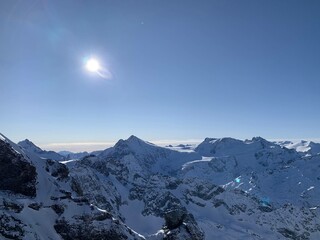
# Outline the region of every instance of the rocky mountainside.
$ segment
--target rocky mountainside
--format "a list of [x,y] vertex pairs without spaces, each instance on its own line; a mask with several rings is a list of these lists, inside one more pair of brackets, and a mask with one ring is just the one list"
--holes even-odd
[[[68,161],[65,165],[53,160],[42,159],[24,149],[20,148],[5,137],[1,137],[0,144],[1,177],[0,182],[0,206],[1,210],[0,223],[0,236],[6,239],[148,239],[152,240],[169,239],[295,239],[320,239],[319,197],[320,193],[320,155],[303,156],[294,149],[289,149],[259,137],[244,141],[228,138],[216,139],[207,137],[195,150],[176,147],[163,148],[132,136],[126,140],[119,140],[114,146],[96,155],[89,155],[79,160]],[[14,173],[22,177],[13,181]],[[19,188],[20,183],[24,183],[26,187]],[[8,167],[14,170],[7,172]]]

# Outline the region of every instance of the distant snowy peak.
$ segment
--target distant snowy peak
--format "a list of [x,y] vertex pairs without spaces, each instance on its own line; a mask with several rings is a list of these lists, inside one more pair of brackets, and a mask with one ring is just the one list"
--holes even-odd
[[162,147],[157,146],[151,143],[145,141],[133,135],[126,139],[127,140],[120,139],[113,147],[105,149],[99,156],[101,157],[106,156],[112,153],[116,153],[118,155],[127,155],[131,153],[138,154],[142,154],[151,153],[159,149],[162,149]]
[[[155,145],[155,144],[145,141],[137,137],[132,135],[126,140],[119,140],[112,149],[113,151],[127,153],[125,154],[131,153],[136,156],[146,156],[149,158],[154,157],[155,159],[159,159],[170,158],[171,155],[175,155],[177,154],[183,156],[190,156],[190,154],[197,157],[202,158],[198,154],[193,151],[189,153],[185,152],[181,152],[177,149],[168,148]],[[110,152],[110,148],[105,151]]]
[[123,147],[124,146],[128,147],[133,150],[143,149],[150,148],[159,148],[159,147],[153,144],[143,140],[133,135],[132,135],[126,140],[120,140],[115,144],[115,148],[119,147]]
[[261,149],[267,148],[271,148],[280,147],[275,144],[268,141],[260,137],[255,137],[250,140],[246,140],[244,141],[228,137],[224,138],[205,138],[205,140],[196,147],[195,151],[204,156],[215,156],[217,157],[229,155],[236,155],[241,153],[250,151],[254,152]]
[[112,164],[119,165],[117,164],[122,164],[124,168],[127,168],[130,173],[148,174],[158,172],[156,173],[161,173],[174,172],[181,169],[182,165],[188,161],[192,161],[194,160],[201,159],[201,156],[197,153],[193,152],[183,152],[158,146],[148,142],[142,140],[135,136],[132,136],[125,140],[122,139],[117,142],[114,147],[105,150],[98,156],[98,160],[104,165],[107,161],[109,166]]
[[47,151],[43,150],[39,147],[34,144],[34,143],[27,139],[24,140],[19,142],[18,145],[23,149],[26,151],[34,154],[41,158],[52,159],[52,160],[61,161],[65,159],[64,156],[61,155],[53,151]]
[[303,154],[315,155],[320,153],[320,143],[316,143],[311,141],[302,140],[298,141],[279,141],[275,143],[281,145],[279,146],[285,147],[289,149],[294,149],[298,152],[305,153]]
[[25,149],[26,150],[30,152],[37,153],[37,152],[39,153],[43,152],[43,150],[34,144],[34,143],[27,139],[24,140],[19,142],[18,141],[18,145]]

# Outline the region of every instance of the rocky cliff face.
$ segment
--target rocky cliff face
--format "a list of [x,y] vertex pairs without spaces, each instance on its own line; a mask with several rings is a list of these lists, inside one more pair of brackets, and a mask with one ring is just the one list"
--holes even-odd
[[17,194],[21,194],[32,197],[36,196],[36,176],[37,178],[36,168],[30,163],[23,158],[23,156],[18,153],[12,148],[11,148],[10,144],[4,141],[0,141],[0,190],[9,190]]

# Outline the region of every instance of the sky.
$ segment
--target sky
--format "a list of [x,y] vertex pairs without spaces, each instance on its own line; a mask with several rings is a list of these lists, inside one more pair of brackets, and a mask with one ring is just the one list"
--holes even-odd
[[[187,0],[125,0],[121,1],[47,0],[0,0],[0,132],[16,142],[26,138],[41,146],[64,146],[76,144],[84,151],[88,145],[108,143],[127,138],[132,134],[149,141],[199,141],[207,137],[231,137],[243,139],[259,136],[269,139],[320,139],[320,133],[320,90],[320,2],[316,0],[303,1],[289,0],[226,0],[191,1]],[[105,78],[95,72],[85,70],[85,60],[91,57],[96,58],[111,77]]]

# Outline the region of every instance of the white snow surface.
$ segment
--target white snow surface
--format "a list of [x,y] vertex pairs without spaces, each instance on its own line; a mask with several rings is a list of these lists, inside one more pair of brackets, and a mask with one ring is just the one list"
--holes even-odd
[[311,141],[301,140],[299,141],[282,141],[274,142],[281,146],[285,147],[289,149],[293,149],[299,152],[310,155],[315,155],[320,154],[320,143],[316,143]]

